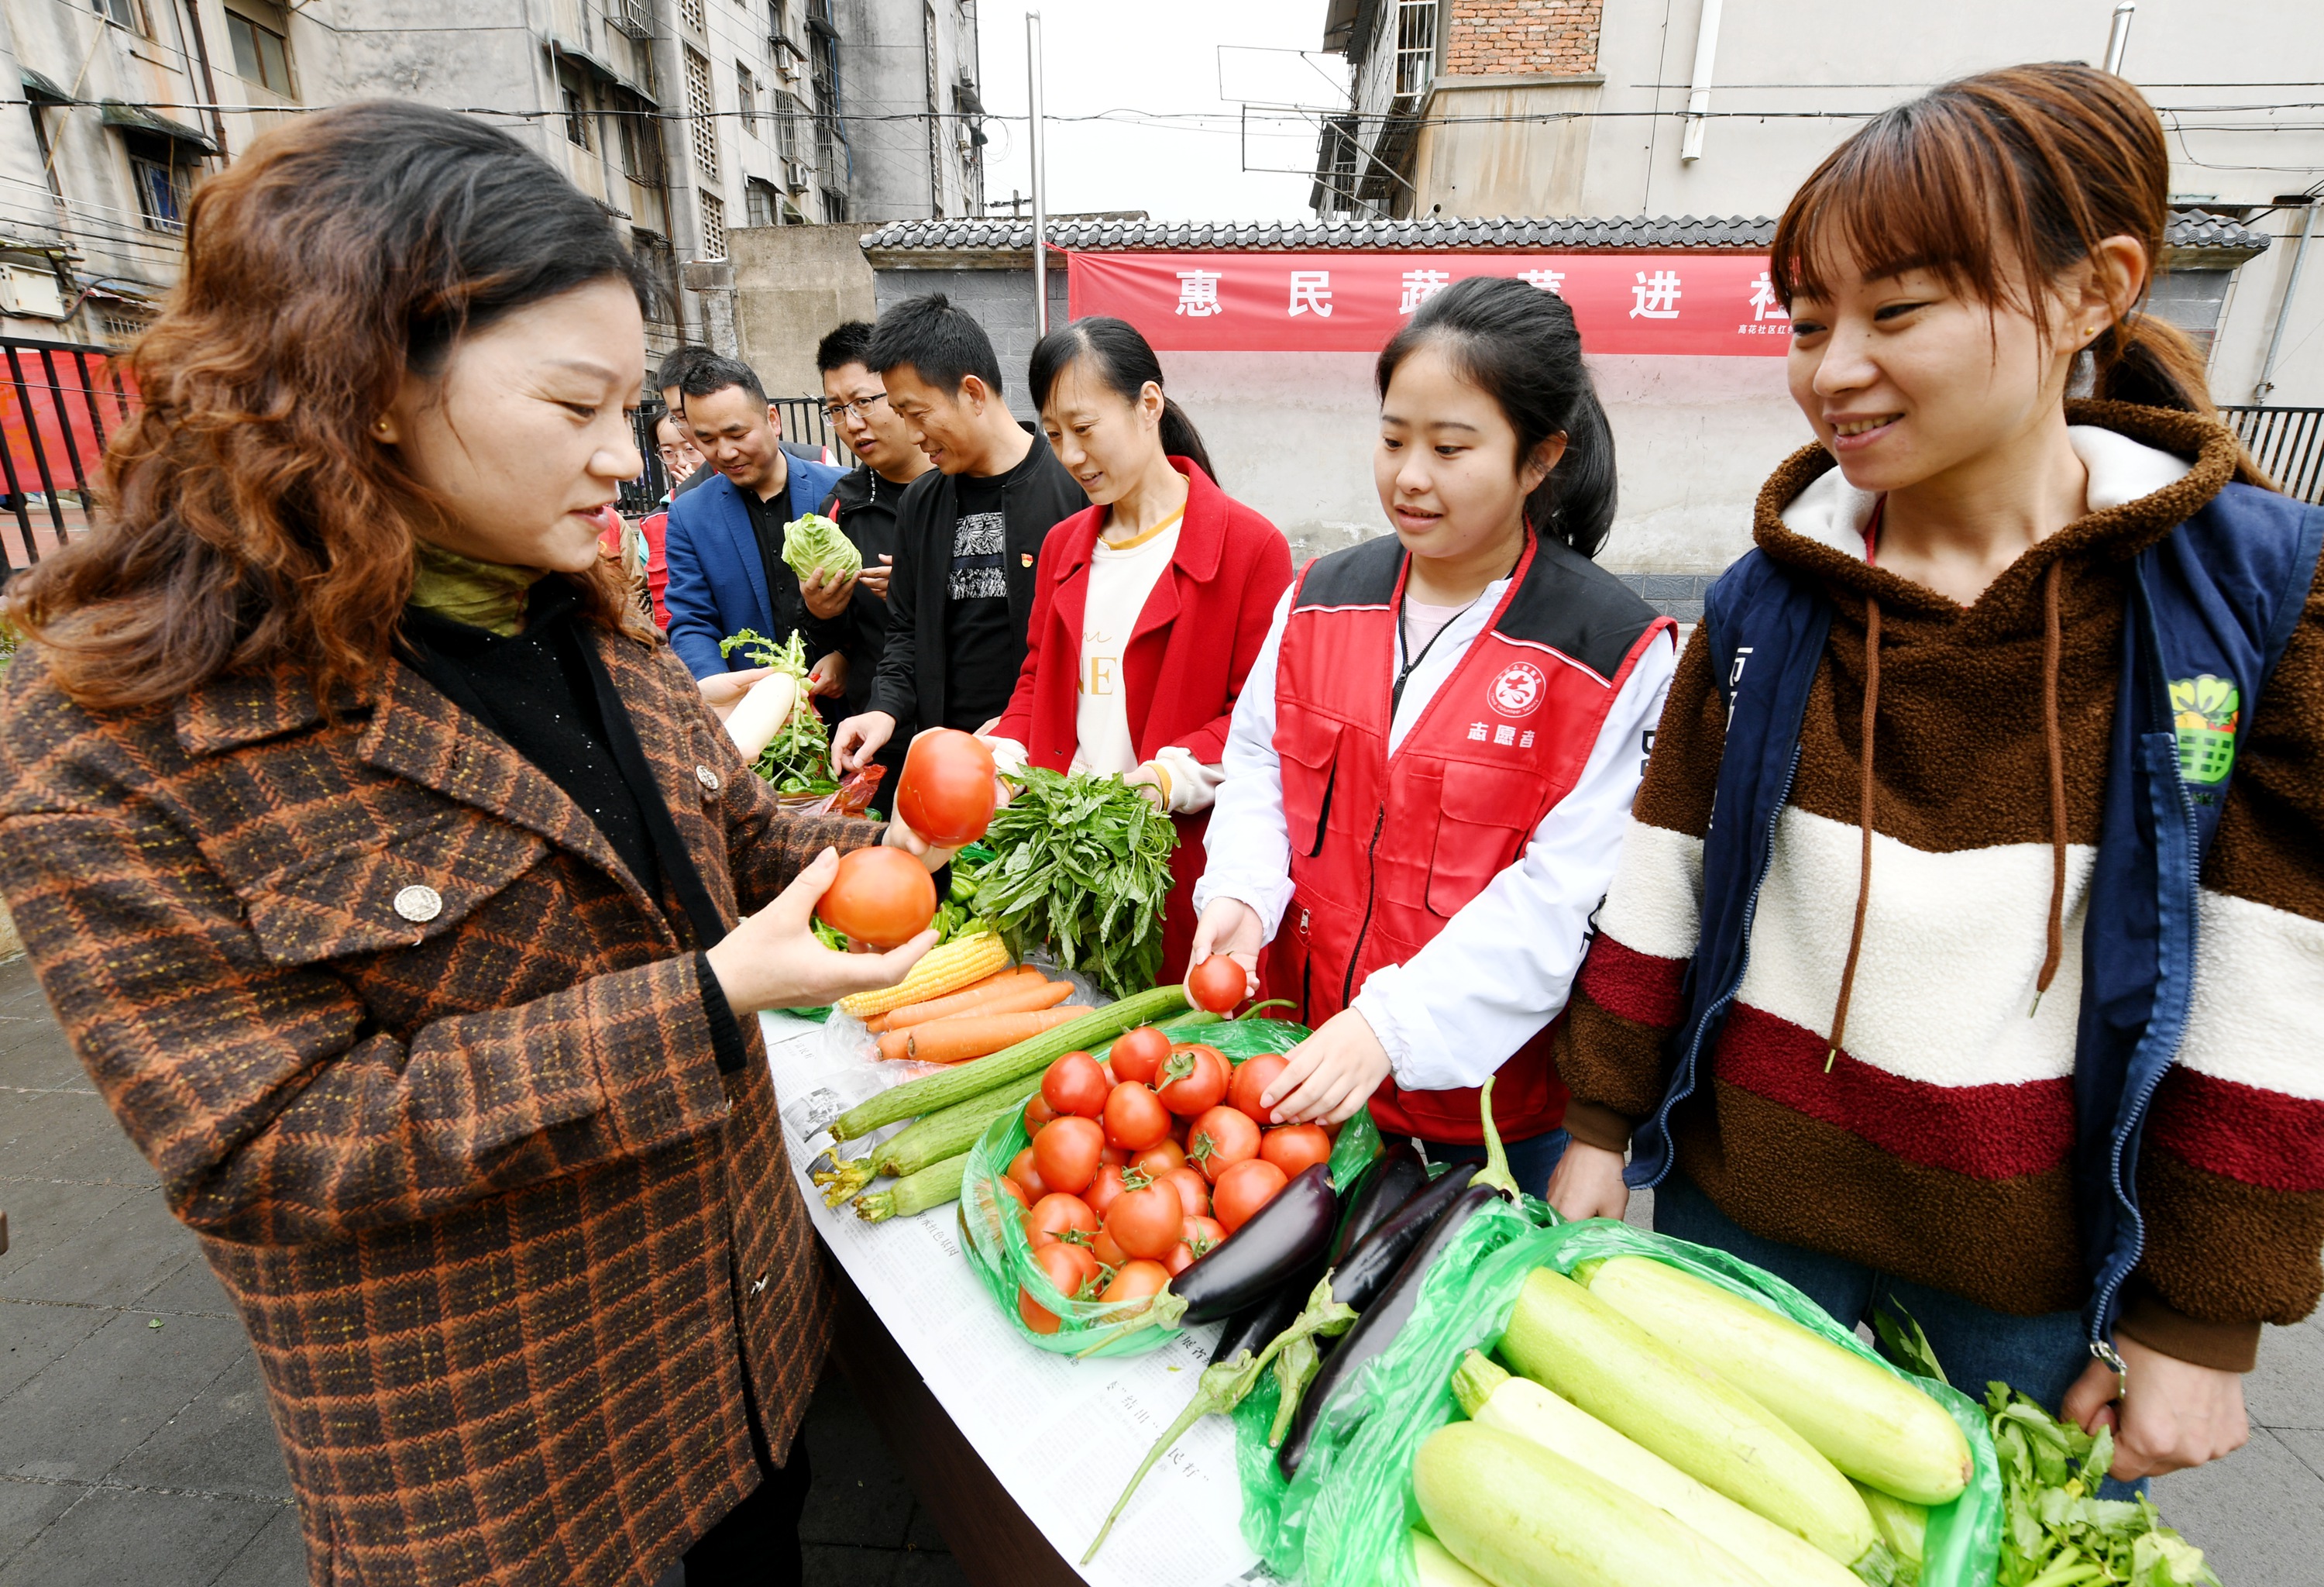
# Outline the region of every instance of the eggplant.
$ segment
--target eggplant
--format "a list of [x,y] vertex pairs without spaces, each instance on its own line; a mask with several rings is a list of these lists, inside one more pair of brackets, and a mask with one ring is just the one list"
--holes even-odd
[[1313,1265],[1229,1318],[1211,1359],[1213,1365],[1231,1361],[1239,1352],[1247,1352],[1254,1358],[1298,1317],[1323,1269]]
[[1296,1474],[1320,1415],[1391,1343],[1416,1306],[1425,1275],[1477,1211],[1503,1195],[1491,1184],[1467,1184],[1409,1252],[1389,1282],[1328,1358],[1306,1394],[1289,1433],[1277,1453],[1277,1464],[1286,1479]]
[[1168,1291],[1184,1304],[1183,1323],[1197,1324],[1231,1316],[1279,1287],[1324,1254],[1338,1220],[1338,1198],[1332,1186],[1326,1164],[1317,1163],[1302,1171],[1226,1240],[1171,1278]]
[[1346,1208],[1328,1260],[1335,1269],[1347,1254],[1414,1195],[1429,1186],[1425,1163],[1408,1141],[1398,1140],[1375,1159],[1361,1185],[1346,1202]]
[[1364,1313],[1437,1221],[1466,1193],[1482,1165],[1464,1163],[1455,1165],[1412,1197],[1361,1242],[1354,1246],[1334,1268],[1332,1300]]

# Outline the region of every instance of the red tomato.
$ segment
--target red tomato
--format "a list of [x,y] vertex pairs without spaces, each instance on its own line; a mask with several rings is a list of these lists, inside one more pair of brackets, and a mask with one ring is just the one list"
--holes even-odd
[[1289,1060],[1282,1054],[1261,1054],[1250,1058],[1237,1067],[1230,1084],[1227,1102],[1263,1127],[1273,1123],[1271,1111],[1261,1106],[1261,1100],[1268,1088],[1287,1066]]
[[896,791],[895,813],[912,831],[937,847],[956,848],[984,836],[994,811],[996,767],[991,752],[968,732],[937,728],[917,736],[908,751]]
[[1231,1105],[1222,1105],[1207,1111],[1194,1121],[1189,1158],[1213,1185],[1229,1167],[1258,1157],[1261,1145],[1261,1130],[1245,1114]]
[[1277,1166],[1257,1158],[1231,1165],[1221,1174],[1213,1188],[1213,1216],[1231,1232],[1236,1231],[1288,1183],[1288,1177]]
[[1206,1216],[1210,1210],[1211,1186],[1201,1173],[1193,1167],[1182,1167],[1157,1176],[1157,1181],[1173,1185],[1178,1191],[1186,1216]]
[[1059,1242],[1058,1248],[1071,1252],[1081,1278],[1080,1282],[1074,1293],[1077,1298],[1090,1298],[1099,1287],[1102,1272],[1098,1259],[1087,1247],[1070,1242]]
[[1024,1115],[1028,1137],[1038,1136],[1043,1127],[1057,1116],[1057,1111],[1050,1107],[1043,1096],[1038,1093],[1026,1105]]
[[[1082,1266],[1087,1252],[1075,1253],[1078,1249],[1054,1242],[1035,1251],[1035,1259],[1051,1284],[1068,1298],[1077,1298],[1088,1278]],[[1061,1320],[1038,1302],[1028,1288],[1020,1286],[1018,1302],[1020,1317],[1032,1331],[1043,1334],[1055,1334]]]
[[1185,1223],[1180,1242],[1165,1260],[1165,1265],[1174,1279],[1183,1270],[1226,1239],[1228,1233],[1222,1225],[1208,1216],[1190,1216]]
[[1131,1259],[1121,1249],[1106,1229],[1101,1225],[1089,1248],[1095,1260],[1108,1268],[1118,1269]]
[[1157,1144],[1169,1135],[1170,1115],[1154,1092],[1143,1084],[1127,1081],[1116,1085],[1106,1101],[1103,1114],[1105,1138],[1112,1144],[1139,1153]]
[[1011,1198],[1021,1210],[1029,1210],[1033,1200],[1022,1186],[1012,1177],[1003,1175],[999,1181],[999,1187],[1003,1194]]
[[1130,1257],[1158,1260],[1179,1241],[1186,1214],[1182,1196],[1176,1186],[1157,1181],[1124,1192],[1115,1199],[1103,1225],[1115,1242]]
[[1085,1236],[1093,1234],[1099,1225],[1097,1215],[1080,1196],[1055,1191],[1037,1200],[1028,1213],[1025,1225],[1028,1242],[1037,1250],[1054,1242],[1065,1241],[1065,1236],[1071,1231]]
[[1069,1114],[1053,1121],[1042,1130],[1030,1146],[1038,1176],[1048,1189],[1077,1195],[1090,1186],[1100,1167],[1100,1154],[1105,1143],[1103,1131],[1094,1121]]
[[1162,1264],[1168,1277],[1174,1279],[1197,1259],[1185,1241],[1182,1240],[1163,1260]]
[[1087,1052],[1076,1051],[1063,1055],[1050,1066],[1042,1081],[1041,1095],[1056,1115],[1072,1114],[1093,1120],[1102,1115],[1110,1088],[1098,1064]]
[[1032,1148],[1022,1149],[1012,1160],[1006,1176],[1011,1179],[1035,1201],[1050,1193],[1050,1188],[1041,1178],[1037,1170]]
[[816,916],[843,935],[882,950],[899,946],[927,927],[936,913],[937,900],[932,878],[919,860],[899,849],[882,846],[857,849],[841,856],[835,879],[816,907]]
[[1101,1220],[1123,1189],[1123,1169],[1117,1166],[1107,1164],[1102,1166],[1083,1196]]
[[1227,955],[1213,953],[1191,970],[1185,982],[1190,1001],[1198,1009],[1222,1014],[1231,1012],[1248,995],[1249,979],[1244,968]]
[[1150,1084],[1157,1069],[1171,1052],[1168,1034],[1150,1025],[1130,1030],[1116,1039],[1110,1049],[1108,1064],[1120,1081],[1131,1081]]
[[1219,1104],[1225,1095],[1228,1084],[1228,1064],[1214,1047],[1198,1044],[1176,1049],[1156,1078],[1161,1082],[1156,1092],[1165,1107],[1180,1117],[1192,1118]]
[[1259,1157],[1281,1168],[1289,1178],[1313,1165],[1329,1161],[1333,1145],[1323,1128],[1315,1124],[1285,1125],[1264,1132],[1259,1146]]
[[1133,1259],[1120,1269],[1112,1280],[1098,1297],[1102,1302],[1116,1303],[1146,1298],[1164,1287],[1171,1274],[1157,1259]]
[[1101,1150],[1101,1165],[1120,1167],[1127,1167],[1134,1155],[1124,1148],[1118,1147],[1109,1141]]
[[1134,1156],[1131,1165],[1150,1178],[1158,1176],[1171,1169],[1184,1166],[1186,1161],[1185,1153],[1176,1142],[1167,1140]]

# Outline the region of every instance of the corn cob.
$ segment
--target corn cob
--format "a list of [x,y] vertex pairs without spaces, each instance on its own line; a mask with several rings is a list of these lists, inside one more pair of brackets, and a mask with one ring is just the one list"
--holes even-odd
[[902,982],[890,988],[853,994],[838,1001],[838,1010],[860,1019],[868,1019],[890,1010],[959,991],[1010,966],[1009,953],[998,937],[991,932],[978,932],[936,947],[922,957]]

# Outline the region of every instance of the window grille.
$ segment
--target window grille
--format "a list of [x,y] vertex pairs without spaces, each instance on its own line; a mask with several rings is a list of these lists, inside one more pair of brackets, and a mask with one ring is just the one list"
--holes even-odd
[[701,210],[703,257],[707,260],[724,259],[729,256],[724,201],[715,194],[705,191],[699,194]]
[[715,181],[719,176],[719,153],[716,132],[715,111],[709,63],[700,53],[689,48],[685,51],[686,86],[691,121],[690,134],[696,160],[703,175]]

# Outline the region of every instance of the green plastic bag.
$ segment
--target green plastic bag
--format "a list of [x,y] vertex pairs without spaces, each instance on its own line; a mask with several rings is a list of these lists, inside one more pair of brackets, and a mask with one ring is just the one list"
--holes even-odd
[[1309,1587],[1416,1587],[1406,1532],[1422,1519],[1411,1497],[1410,1469],[1421,1441],[1460,1414],[1449,1387],[1453,1369],[1470,1348],[1489,1352],[1499,1339],[1527,1273],[1545,1265],[1566,1274],[1585,1259],[1637,1254],[1662,1260],[1757,1302],[1916,1385],[1943,1405],[1969,1442],[1972,1480],[1959,1499],[1930,1511],[1920,1587],[1992,1587],[2002,1519],[2001,1478],[1986,1416],[1978,1405],[1948,1385],[1902,1372],[1785,1281],[1728,1254],[1601,1219],[1560,1224],[1543,1204],[1527,1198],[1525,1207],[1490,1204],[1471,1220],[1427,1274],[1417,1307],[1392,1345],[1318,1423],[1299,1473],[1286,1484],[1267,1441],[1277,1399],[1273,1382],[1262,1380],[1236,1415],[1238,1469],[1243,1490],[1245,1538],[1278,1574]]
[[[1038,1348],[1057,1353],[1108,1357],[1139,1354],[1159,1347],[1180,1330],[1148,1326],[1121,1333],[1123,1306],[1069,1299],[1055,1289],[1034,1260],[1019,1217],[1002,1215],[1016,1205],[997,1183],[1029,1140],[1020,1109],[996,1118],[970,1152],[959,1206],[966,1255],[995,1302],[1024,1338]],[[1182,1033],[1186,1038],[1213,1046],[1237,1065],[1260,1053],[1286,1051],[1311,1034],[1305,1027],[1278,1020],[1242,1020],[1209,1025]],[[1357,1114],[1342,1130],[1328,1167],[1335,1187],[1343,1192],[1380,1149],[1380,1139],[1367,1112]],[[1024,1322],[1017,1302],[1020,1287],[1061,1321],[1055,1333],[1038,1333]]]

